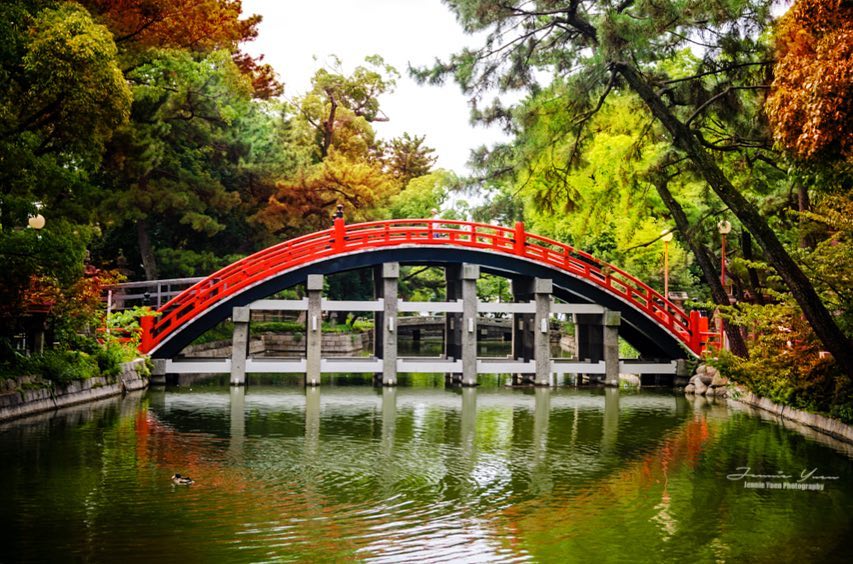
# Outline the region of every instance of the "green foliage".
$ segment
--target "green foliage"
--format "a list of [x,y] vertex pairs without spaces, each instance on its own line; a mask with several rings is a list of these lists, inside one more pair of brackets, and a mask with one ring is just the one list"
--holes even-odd
[[399,294],[401,299],[412,301],[439,301],[444,300],[446,295],[445,283],[445,275],[442,268],[402,266],[400,274]]
[[820,343],[790,297],[782,294],[784,301],[763,306],[742,303],[727,309],[726,320],[748,329],[750,354],[749,358],[739,358],[724,351],[712,363],[719,367],[722,373],[734,381],[744,385],[754,393],[784,405],[838,417],[847,417],[846,421],[853,421],[849,416],[853,413],[853,383],[848,375],[843,374],[828,355],[822,352]]
[[[515,146],[519,173],[511,180],[504,180],[481,209],[474,210],[474,216],[485,219],[503,208],[509,221],[519,207],[529,230],[567,242],[604,260],[615,264],[663,291],[664,252],[661,232],[675,228],[668,211],[652,185],[652,179],[659,169],[660,162],[668,156],[667,144],[659,140],[662,135],[643,114],[640,101],[630,94],[612,94],[590,121],[590,130],[595,132],[587,142],[578,165],[567,171],[565,164],[576,150],[575,139],[566,128],[567,113],[556,105],[565,95],[566,84],[557,82],[538,95],[529,99],[519,111],[525,115],[524,128],[516,135]],[[691,268],[693,261],[684,244],[677,238],[668,245],[670,288],[703,295]],[[672,182],[670,188],[678,193],[689,217],[698,217],[708,210],[700,182],[684,174],[682,179]]]
[[479,300],[490,302],[502,302],[509,303],[513,302],[512,288],[510,280],[500,276],[487,274],[481,274],[477,281],[477,292]]
[[127,348],[117,343],[110,342],[101,347],[99,347],[94,355],[96,360],[99,372],[102,376],[115,377],[121,373],[122,363],[133,359],[127,357]]
[[66,149],[70,147],[84,155],[99,155],[104,143],[112,134],[112,130],[128,119],[131,93],[116,60],[117,52],[112,35],[106,27],[96,24],[86,10],[68,1],[56,8],[43,10],[36,15],[29,30],[30,39],[22,59],[27,89],[18,93],[27,104],[39,109],[40,116],[26,116],[25,121],[39,122],[41,117],[49,115],[51,119],[50,129],[43,130],[49,144]]
[[74,381],[88,379],[99,375],[99,361],[91,355],[80,351],[62,350],[51,350],[37,356],[31,357],[24,366],[26,371],[32,374],[39,374],[43,377],[58,384],[67,384]]
[[165,276],[172,277],[184,277],[205,276],[237,261],[245,255],[237,254],[226,254],[218,253],[213,250],[197,251],[185,249],[165,247],[156,250],[156,255],[160,272]]
[[449,193],[458,184],[458,178],[451,171],[438,170],[411,179],[400,193],[390,198],[389,211],[392,218],[432,218],[435,210],[439,210],[446,201]]
[[386,150],[386,162],[393,175],[399,179],[405,185],[413,179],[429,174],[437,158],[433,154],[435,150],[424,145],[425,136],[412,136],[408,133],[404,133],[402,137],[392,139]]
[[136,357],[136,351],[141,341],[142,331],[140,324],[140,318],[145,317],[158,316],[160,313],[147,306],[135,306],[135,307],[117,312],[111,313],[106,320],[106,326],[108,330],[107,341],[109,345],[116,343],[117,341],[124,346],[125,352],[125,360],[131,360]]

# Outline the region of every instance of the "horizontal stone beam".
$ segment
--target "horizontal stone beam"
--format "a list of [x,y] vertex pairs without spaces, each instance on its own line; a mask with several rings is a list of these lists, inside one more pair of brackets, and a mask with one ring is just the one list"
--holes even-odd
[[307,311],[308,307],[308,298],[304,298],[299,300],[280,300],[270,299],[258,300],[250,304],[249,308],[254,311],[258,310],[269,311]]
[[551,306],[551,313],[580,314],[602,314],[606,311],[603,306],[595,304],[584,304],[562,303],[553,303]]
[[536,309],[536,306],[534,302],[520,303],[507,303],[485,302],[478,302],[477,309],[478,313],[535,313]]
[[463,305],[461,300],[444,302],[412,302],[400,300],[398,307],[398,312],[441,312],[462,313],[463,309]]
[[376,300],[333,300],[321,299],[321,307],[323,311],[383,311],[385,301],[381,298]]

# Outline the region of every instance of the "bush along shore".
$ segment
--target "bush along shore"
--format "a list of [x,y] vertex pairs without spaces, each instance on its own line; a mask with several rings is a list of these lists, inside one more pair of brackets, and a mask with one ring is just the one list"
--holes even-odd
[[745,385],[738,384],[721,375],[718,369],[706,364],[700,364],[684,389],[685,394],[692,397],[698,395],[710,398],[719,398],[745,405],[765,411],[779,418],[790,420],[848,443],[853,444],[853,426],[841,419],[828,416],[824,414],[799,409],[793,406],[775,402],[767,398],[752,392]]
[[40,375],[28,375],[0,379],[0,421],[8,420],[53,410],[67,406],[93,401],[125,393],[144,389],[148,386],[150,371],[147,360],[141,358],[129,362],[121,363],[118,370],[106,375],[89,375],[71,380],[48,379]]

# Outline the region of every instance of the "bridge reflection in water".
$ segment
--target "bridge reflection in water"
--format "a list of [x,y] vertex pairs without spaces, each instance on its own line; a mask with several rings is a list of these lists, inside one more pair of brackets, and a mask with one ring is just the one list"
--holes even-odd
[[[431,387],[303,386],[196,386],[166,391],[157,389],[0,425],[0,473],[7,502],[0,505],[0,521],[4,526],[4,555],[9,562],[47,562],[74,559],[108,561],[467,561],[508,562],[766,561],[775,549],[791,561],[851,561],[849,506],[853,503],[851,453],[817,432],[795,431],[771,414],[751,415],[698,397],[695,404],[671,393],[598,389],[494,388],[486,378],[477,389],[441,389],[440,377],[431,379]],[[745,464],[771,472],[818,468],[821,475],[839,476],[821,492],[755,492],[725,477]],[[177,470],[197,479],[191,488],[173,488],[169,478]]]
[[262,387],[258,388],[230,387],[227,397],[200,391],[174,393],[156,389],[149,392],[151,407],[156,413],[203,413],[218,405],[229,413],[227,457],[233,461],[244,460],[248,413],[302,412],[304,420],[304,439],[306,461],[319,454],[322,414],[327,407],[333,411],[360,410],[371,404],[381,418],[380,441],[384,455],[391,456],[394,450],[399,410],[418,413],[425,408],[459,410],[459,445],[466,458],[475,459],[477,448],[478,410],[528,410],[532,411],[531,460],[533,469],[542,462],[548,450],[550,418],[555,409],[562,412],[569,410],[575,414],[572,427],[564,430],[571,443],[578,441],[578,416],[581,411],[601,413],[599,452],[604,458],[615,452],[619,440],[620,412],[651,412],[683,417],[687,407],[683,397],[664,394],[620,393],[619,388],[589,389],[579,394],[566,395],[548,388],[534,388],[508,395],[494,389],[461,388],[457,391],[420,389],[408,394],[409,388],[384,387],[373,393],[358,393],[357,400],[350,394],[359,388],[336,388],[306,387],[302,389]]

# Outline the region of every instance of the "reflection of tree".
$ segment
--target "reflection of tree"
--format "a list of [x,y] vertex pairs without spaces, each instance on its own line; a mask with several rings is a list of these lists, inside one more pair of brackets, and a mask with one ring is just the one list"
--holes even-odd
[[[667,436],[659,446],[637,461],[625,463],[620,470],[574,491],[571,496],[559,500],[536,497],[501,510],[488,520],[495,528],[494,537],[503,538],[505,547],[520,555],[533,555],[534,559],[548,560],[560,556],[561,560],[570,561],[572,554],[589,556],[589,548],[599,541],[614,548],[626,546],[626,558],[637,559],[639,547],[661,537],[641,527],[621,527],[614,531],[614,523],[623,521],[626,515],[640,520],[640,515],[648,513],[648,522],[658,524],[663,530],[663,537],[668,539],[678,534],[677,520],[679,503],[685,496],[682,490],[670,492],[669,478],[672,473],[691,472],[697,465],[703,452],[714,439],[714,431],[707,420],[697,418],[689,421]],[[556,547],[553,543],[556,537],[562,540]],[[653,507],[649,500],[660,500]],[[614,535],[620,539],[618,543],[612,542]]]

